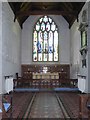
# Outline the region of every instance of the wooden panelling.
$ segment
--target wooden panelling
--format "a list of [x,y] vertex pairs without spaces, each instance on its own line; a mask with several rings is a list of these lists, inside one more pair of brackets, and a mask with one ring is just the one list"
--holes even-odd
[[[70,66],[68,65],[62,65],[58,64],[54,65],[44,65],[40,64],[38,65],[34,64],[30,65],[31,64],[25,65],[26,64],[22,65],[21,66],[22,75],[21,78],[19,78],[15,80],[14,81],[14,88],[17,87],[25,87],[25,86],[37,88],[48,87],[46,88],[50,87],[51,88],[58,87],[71,85],[70,76]],[[47,72],[45,73],[43,72],[43,68],[44,68],[47,67]]]
[[[70,66],[69,64],[59,65],[61,64],[49,65],[38,64],[40,65],[34,64],[22,64],[21,67],[22,74],[21,77],[16,77],[18,78],[14,79],[14,88],[19,87],[26,87],[24,86],[28,87],[27,86],[32,88],[32,87],[36,88],[36,87],[38,88],[45,87],[49,88],[48,87],[52,88],[57,87],[76,87],[77,85],[77,81],[79,80],[75,79],[70,79]],[[47,67],[47,72],[45,73],[43,72],[43,68],[44,68]]]
[[69,79],[70,77],[70,65],[69,64],[59,65],[61,64],[49,65],[38,64],[40,65],[34,64],[33,65],[31,64],[32,65],[26,64],[22,64],[21,68],[22,74],[23,77],[27,75],[27,76],[30,75],[31,77],[32,72],[37,73],[35,72],[39,73],[43,72],[43,67],[47,67],[47,72],[54,73],[54,72],[57,73],[58,71],[60,79],[64,79],[62,78],[66,79]]

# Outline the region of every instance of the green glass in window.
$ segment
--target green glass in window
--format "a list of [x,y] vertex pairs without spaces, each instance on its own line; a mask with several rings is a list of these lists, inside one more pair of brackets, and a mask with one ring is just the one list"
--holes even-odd
[[86,46],[87,42],[87,40],[86,31],[82,31],[81,34],[81,47],[82,47]]

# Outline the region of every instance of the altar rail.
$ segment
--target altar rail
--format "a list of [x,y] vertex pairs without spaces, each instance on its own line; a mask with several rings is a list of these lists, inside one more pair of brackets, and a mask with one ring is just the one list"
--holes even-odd
[[28,88],[26,87],[31,88],[51,88],[66,87],[76,87],[77,81],[77,79],[62,79],[64,80],[60,79],[31,79],[33,80],[27,79],[22,78],[20,79],[14,79],[14,89],[17,88]]

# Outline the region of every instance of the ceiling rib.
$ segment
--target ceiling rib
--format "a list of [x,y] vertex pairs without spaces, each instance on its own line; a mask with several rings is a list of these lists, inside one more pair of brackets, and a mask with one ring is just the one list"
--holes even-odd
[[53,12],[52,10],[48,11],[42,10],[43,11],[37,10],[39,11],[33,10],[35,11],[28,11],[18,12],[16,13],[16,17],[20,17],[21,15],[21,17],[25,16],[34,15],[62,15],[71,16],[75,16],[76,17],[77,16],[77,12],[75,11],[71,12],[61,11],[54,10]]

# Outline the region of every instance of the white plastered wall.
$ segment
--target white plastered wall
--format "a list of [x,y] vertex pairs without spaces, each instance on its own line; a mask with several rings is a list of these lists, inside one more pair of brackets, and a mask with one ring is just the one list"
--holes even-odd
[[2,94],[2,2],[0,2],[0,94]]
[[[88,78],[89,73],[89,69],[88,71],[89,65],[89,55],[90,57],[89,52],[88,50],[86,57],[86,62],[87,66],[86,67],[82,67],[82,57],[80,53],[81,43],[81,38],[80,31],[78,29],[81,22],[82,16],[83,9],[84,11],[86,8],[88,16],[89,17],[90,12],[89,3],[85,3],[85,4],[82,9],[78,16],[79,22],[76,21],[78,20],[75,21],[70,30],[70,39],[71,43],[70,41],[71,47],[71,52],[70,56],[71,66],[71,78],[77,78],[77,74],[84,76],[86,76],[86,78],[85,91],[83,91],[87,93],[90,92],[88,85],[89,77]],[[87,33],[87,43],[89,47],[89,43],[90,39],[89,40],[90,33],[89,35],[90,31],[88,26],[87,30],[88,28]]]
[[13,12],[10,7],[8,3],[9,2],[3,2],[2,5],[2,83],[3,88],[2,89],[4,93],[5,91],[5,76],[13,75],[14,78],[15,76],[15,72],[16,74],[18,72],[20,75],[21,71],[21,29],[18,22],[17,23],[17,19],[15,23],[14,21],[14,16]]
[[[65,19],[61,16],[57,15],[49,15],[55,22],[57,25],[59,29],[59,62],[57,63],[62,64],[69,64],[70,62],[70,31],[69,26]],[[22,36],[22,64],[30,64],[34,63],[32,61],[32,38],[33,30],[34,26],[37,21],[41,16],[30,16],[25,22],[23,25]],[[49,63],[50,64],[55,64],[53,63]],[[47,63],[45,63],[45,64],[49,64]],[[37,64],[39,64],[38,62]],[[43,62],[42,63],[43,65]]]

